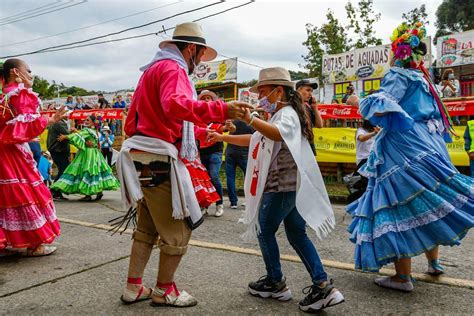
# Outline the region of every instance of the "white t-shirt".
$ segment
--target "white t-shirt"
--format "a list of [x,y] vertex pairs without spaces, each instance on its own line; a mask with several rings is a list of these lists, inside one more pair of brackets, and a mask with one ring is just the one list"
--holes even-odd
[[[454,92],[450,86],[446,86],[446,87],[442,92],[443,98],[457,97],[460,96],[460,85],[458,80],[457,79],[451,80],[451,84],[453,85],[456,90]],[[444,86],[443,82],[441,82],[440,85],[440,91],[442,90]]]
[[373,137],[368,140],[364,142],[361,141],[357,138],[361,135],[371,134],[363,128],[359,127],[356,132],[356,164],[358,165],[363,159],[367,159],[368,157],[374,142],[375,137]]

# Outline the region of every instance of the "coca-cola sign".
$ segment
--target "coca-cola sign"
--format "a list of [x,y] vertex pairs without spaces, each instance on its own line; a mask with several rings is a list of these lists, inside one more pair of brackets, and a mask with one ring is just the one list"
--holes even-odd
[[[69,119],[78,120],[82,120],[86,118],[91,115],[93,115],[97,117],[101,117],[103,119],[121,119],[122,117],[122,113],[125,111],[122,109],[100,109],[96,110],[76,110],[70,113],[69,118]],[[52,111],[49,111],[45,112],[41,112],[42,115],[52,116],[56,112]]]

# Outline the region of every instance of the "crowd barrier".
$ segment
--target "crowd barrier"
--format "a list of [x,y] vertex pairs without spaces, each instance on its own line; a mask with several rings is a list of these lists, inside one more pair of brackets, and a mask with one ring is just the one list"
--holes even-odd
[[[317,160],[320,162],[335,163],[355,163],[356,158],[355,128],[332,127],[330,128],[314,129],[315,146],[317,151]],[[469,160],[464,148],[464,141],[463,137],[466,126],[454,126],[457,136],[453,136],[453,142],[446,145],[454,165],[459,166],[469,166]],[[342,105],[321,105],[319,108],[324,119],[360,119],[360,115],[357,111],[358,107]],[[123,120],[126,115],[125,111],[121,109],[103,109],[101,110],[83,110],[73,111],[70,115],[70,120],[81,120],[92,114],[105,120],[114,119]],[[447,106],[452,108],[453,115],[456,111],[465,115],[474,115],[474,99],[469,101],[445,102]],[[41,141],[42,149],[46,151],[47,130],[41,136]],[[43,112],[43,114],[50,115],[54,114],[54,112]],[[77,150],[71,146],[72,152]],[[117,143],[115,147],[121,146]]]

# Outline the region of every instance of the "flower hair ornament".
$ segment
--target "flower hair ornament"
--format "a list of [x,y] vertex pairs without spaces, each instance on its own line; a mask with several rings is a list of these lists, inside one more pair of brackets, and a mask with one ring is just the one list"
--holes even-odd
[[429,89],[435,100],[442,118],[442,121],[445,128],[445,131],[457,136],[454,130],[452,121],[449,113],[446,107],[436,91],[434,83],[423,64],[423,57],[427,52],[426,46],[422,41],[426,36],[426,29],[420,21],[410,26],[405,22],[403,22],[394,30],[390,39],[392,41],[391,48],[393,55],[394,65],[403,68],[411,68],[420,70],[428,84]]
[[390,38],[392,42],[391,48],[396,66],[404,68],[418,68],[423,59],[423,57],[427,52],[426,45],[422,41],[426,36],[426,29],[420,21],[410,26],[405,22],[403,22],[394,30]]

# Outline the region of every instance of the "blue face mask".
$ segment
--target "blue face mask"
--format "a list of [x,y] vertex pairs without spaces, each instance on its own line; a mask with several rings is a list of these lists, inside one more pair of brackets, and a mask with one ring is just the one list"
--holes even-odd
[[272,103],[268,100],[268,96],[270,96],[276,89],[275,87],[275,89],[271,91],[269,95],[259,99],[259,108],[260,108],[266,112],[273,113],[276,111],[278,101]]

